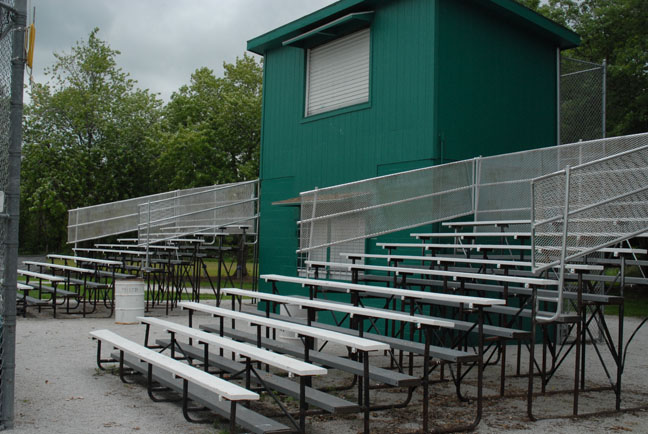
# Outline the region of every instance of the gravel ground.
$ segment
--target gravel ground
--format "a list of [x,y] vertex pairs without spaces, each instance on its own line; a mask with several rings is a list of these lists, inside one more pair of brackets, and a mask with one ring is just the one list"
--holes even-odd
[[[152,403],[143,385],[124,385],[116,375],[98,370],[95,363],[96,345],[88,336],[89,331],[106,328],[139,342],[143,342],[144,328],[138,325],[116,325],[111,318],[64,318],[53,320],[48,311],[36,317],[19,318],[17,326],[15,423],[14,432],[23,434],[38,433],[177,433],[219,433],[227,421],[208,425],[190,424],[184,420],[178,403]],[[578,419],[546,419],[530,423],[526,417],[526,399],[510,397],[502,399],[487,399],[483,418],[476,433],[500,433],[558,432],[569,433],[630,432],[648,433],[648,413],[639,411]],[[648,345],[648,328],[638,334],[628,352],[628,361],[624,376],[624,407],[648,405],[648,358],[643,354]],[[420,396],[418,392],[406,409],[372,413],[372,432],[379,433],[413,432],[420,426]],[[459,404],[450,385],[441,383],[432,386],[432,424],[471,420],[473,412],[471,405]],[[308,432],[346,434],[361,432],[362,420],[360,415],[322,416],[309,418]],[[569,414],[571,410],[571,394],[554,394],[536,398],[534,402],[536,415]],[[614,407],[614,396],[611,391],[586,393],[581,396],[581,411],[607,410]],[[588,345],[588,386],[605,386],[607,378],[596,359],[596,354]],[[485,395],[494,397],[497,393],[499,367],[486,370]],[[397,402],[406,395],[401,391],[381,390],[372,393],[373,402]],[[567,364],[550,384],[549,390],[569,387],[572,369]],[[526,379],[508,376],[507,388],[512,394],[526,389]],[[186,314],[174,310],[171,320],[186,324]],[[626,337],[638,323],[638,319],[630,318],[626,320]],[[469,396],[474,396],[471,384],[475,383],[474,378],[467,378],[465,390]],[[197,323],[214,322],[211,317],[197,316]],[[336,375],[321,381],[340,381],[341,375]],[[342,393],[350,400],[354,400],[354,391]],[[514,362],[514,355],[509,355],[508,362]],[[617,318],[610,318],[611,327]],[[511,365],[509,373],[515,372]]]

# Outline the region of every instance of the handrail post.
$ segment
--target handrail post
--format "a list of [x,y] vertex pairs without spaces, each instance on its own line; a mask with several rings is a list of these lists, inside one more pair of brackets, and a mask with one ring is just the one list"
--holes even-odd
[[150,236],[151,213],[151,203],[149,199],[147,205],[147,209],[148,207],[147,214],[147,232],[146,230],[147,238],[146,260],[146,269],[150,268],[149,254]]
[[479,198],[481,179],[481,171],[482,157],[481,155],[473,159],[473,215],[474,221],[478,221],[477,216],[479,208]]
[[308,251],[308,260],[312,259],[311,258],[311,248],[313,240],[314,230],[314,226],[315,222],[314,219],[316,215],[316,211],[318,194],[318,188],[316,185],[314,189],[313,200],[313,204],[311,214],[311,218],[308,245],[309,250]]

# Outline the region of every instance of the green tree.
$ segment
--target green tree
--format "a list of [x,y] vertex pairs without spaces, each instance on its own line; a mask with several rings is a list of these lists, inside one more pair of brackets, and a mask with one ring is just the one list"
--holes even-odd
[[262,68],[253,57],[245,55],[233,64],[224,63],[224,77],[218,79],[209,68],[199,68],[192,74],[190,84],[183,86],[171,96],[171,100],[164,110],[164,133],[161,141],[163,149],[158,168],[158,178],[166,180],[166,189],[187,188],[206,185],[241,181],[258,177],[261,113]]
[[568,51],[565,55],[595,62],[606,60],[608,66],[607,73],[607,135],[622,135],[648,131],[648,8],[645,0],[549,0],[545,3],[535,0],[517,0],[523,4],[572,29],[581,35],[582,43],[580,47]]
[[120,53],[112,49],[97,36],[99,30],[94,28],[86,41],[78,42],[68,54],[55,54],[55,64],[44,72],[50,81],[44,84],[34,84],[29,91],[31,101],[25,108],[23,159],[21,182],[21,233],[22,247],[30,250],[41,251],[61,248],[65,244],[68,209],[128,198],[158,191],[158,185],[151,176],[159,153],[157,142],[162,102],[147,90],[136,89],[134,80],[117,65],[116,58]]

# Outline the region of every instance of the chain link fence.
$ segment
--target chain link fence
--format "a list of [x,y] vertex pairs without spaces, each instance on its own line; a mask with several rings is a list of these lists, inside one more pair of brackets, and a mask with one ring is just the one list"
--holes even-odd
[[22,101],[24,73],[26,4],[26,0],[0,0],[0,266],[3,270],[0,274],[1,283],[0,300],[0,429],[12,428],[14,419],[15,341],[16,309],[16,284],[17,266],[20,151],[22,136]]
[[[0,190],[4,191],[7,182],[10,114],[11,74],[12,42],[12,13],[0,5]],[[0,320],[0,414],[3,424],[0,428],[4,428],[5,412],[3,401],[6,378],[3,374],[5,361],[5,338],[5,290],[0,292],[0,310],[2,314]],[[0,275],[4,277],[6,253],[5,243],[7,232],[7,219],[0,219],[0,265],[3,271]],[[4,0],[0,3],[13,7],[13,1]]]
[[605,105],[606,65],[594,63],[572,58],[564,57],[561,60],[560,100],[560,140],[561,144],[605,138]]

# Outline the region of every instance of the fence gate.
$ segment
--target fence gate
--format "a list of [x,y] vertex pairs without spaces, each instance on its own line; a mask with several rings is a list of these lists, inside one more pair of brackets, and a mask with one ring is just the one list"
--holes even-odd
[[25,53],[26,0],[0,0],[0,269],[0,358],[0,429],[12,428],[14,419],[15,332],[16,316],[16,285],[18,238],[20,155],[22,136],[22,108]]

